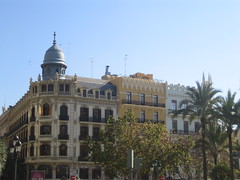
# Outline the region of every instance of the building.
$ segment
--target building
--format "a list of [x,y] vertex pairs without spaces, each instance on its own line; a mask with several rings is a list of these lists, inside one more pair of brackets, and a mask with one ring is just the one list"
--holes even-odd
[[120,117],[123,116],[126,111],[131,110],[134,114],[137,119],[142,123],[146,121],[150,121],[158,123],[159,122],[165,124],[166,116],[165,101],[166,103],[166,83],[162,83],[155,80],[153,80],[153,74],[148,74],[146,75],[142,73],[137,73],[128,77],[119,77],[112,75],[108,71],[109,66],[107,66],[105,75],[101,78],[108,80],[117,87],[117,97],[119,98],[118,107],[118,112]]
[[136,73],[128,77],[120,77],[113,75],[109,72],[109,66],[106,66],[105,75],[100,79],[96,79],[66,75],[67,66],[65,62],[64,54],[57,44],[56,39],[56,34],[54,33],[53,45],[46,51],[42,65],[42,75],[37,78],[37,82],[30,79],[29,90],[15,105],[8,108],[7,110],[3,109],[3,113],[0,117],[0,137],[4,136],[10,144],[14,136],[19,136],[22,143],[21,157],[24,170],[20,173],[23,179],[29,179],[30,172],[33,170],[40,171],[44,170],[46,179],[59,179],[73,175],[78,176],[81,180],[108,179],[103,170],[87,158],[88,154],[86,148],[86,138],[91,138],[98,140],[99,131],[105,128],[105,123],[109,116],[117,117],[121,117],[130,109],[141,123],[148,121],[165,124],[168,131],[178,134],[191,134],[199,129],[200,124],[198,120],[191,122],[186,119],[184,120],[180,117],[172,119],[171,112],[177,109],[180,101],[187,98],[186,93],[186,87],[178,85],[172,85],[154,80],[152,74]]
[[87,159],[88,155],[86,149],[85,140],[89,137],[97,140],[99,131],[104,128],[106,120],[109,116],[117,117],[117,102],[116,86],[107,80],[84,78],[75,76],[67,76],[65,73],[67,68],[63,51],[58,46],[54,35],[53,45],[46,51],[42,65],[42,79],[40,75],[37,81],[30,80],[29,91],[12,107],[4,111],[0,118],[0,136],[5,136],[10,144],[15,135],[19,136],[22,143],[21,159],[24,159],[24,167],[25,171],[21,173],[22,179],[29,179],[29,174],[31,170],[44,170],[46,179],[59,179],[73,175],[79,176],[82,179],[106,179],[103,170]]
[[186,108],[187,104],[183,103],[181,107],[180,107],[180,103],[185,100],[189,98],[186,93],[187,91],[187,87],[182,85],[176,84],[178,85],[169,84],[171,85],[167,85],[167,93],[166,106],[167,110],[166,123],[166,128],[169,132],[173,134],[184,135],[193,135],[198,134],[199,131],[201,127],[200,121],[199,119],[195,119],[191,122],[188,116],[187,117],[183,119],[181,115],[176,116],[178,117],[173,118],[173,113],[179,109],[179,108]]

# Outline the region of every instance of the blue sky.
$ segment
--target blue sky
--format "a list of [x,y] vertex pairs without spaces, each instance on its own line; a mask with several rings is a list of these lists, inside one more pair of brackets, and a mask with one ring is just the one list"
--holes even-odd
[[[226,93],[228,89],[235,92],[240,93],[240,14],[240,1],[204,0],[74,0],[14,0],[0,0],[0,16],[1,28],[0,39],[1,65],[0,78],[1,82],[0,95],[0,106],[14,105],[28,90],[30,76],[35,81],[40,73],[45,51],[52,45],[53,31],[57,33],[57,42],[64,52],[68,67],[66,73],[70,75],[76,75],[86,77],[101,78],[105,71],[105,66],[109,65],[111,74],[128,75],[138,72],[153,74],[155,79],[166,81],[170,84],[195,85],[195,81],[201,81],[202,74],[211,74],[215,87]],[[124,58],[127,53],[126,68]]]

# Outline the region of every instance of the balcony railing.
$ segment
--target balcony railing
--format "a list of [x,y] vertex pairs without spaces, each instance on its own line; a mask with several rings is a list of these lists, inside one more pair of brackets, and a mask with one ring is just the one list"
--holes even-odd
[[140,101],[132,100],[130,101],[126,99],[123,99],[122,102],[122,104],[128,104],[139,105],[152,106],[159,107],[163,107],[164,109],[165,105],[166,104],[160,103],[151,102],[143,101],[145,102],[138,100]]
[[87,159],[89,158],[83,155],[79,155],[81,156],[78,156],[78,161],[90,161]]
[[79,135],[79,140],[85,140],[89,138],[89,136],[88,135],[84,136],[83,135]]
[[69,140],[69,135],[67,134],[59,134],[58,137],[59,140]]
[[79,121],[88,122],[95,122],[102,123],[106,123],[106,118],[97,118],[82,116],[80,116],[79,119]]
[[67,115],[59,115],[59,120],[69,120],[69,116]]

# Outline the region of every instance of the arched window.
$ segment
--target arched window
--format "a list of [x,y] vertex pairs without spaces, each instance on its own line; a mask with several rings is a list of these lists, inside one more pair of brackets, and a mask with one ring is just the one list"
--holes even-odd
[[59,147],[59,156],[67,156],[67,145],[63,144],[62,143]]
[[69,120],[68,111],[68,107],[66,105],[62,105],[60,108],[60,114],[59,119],[62,120]]
[[34,156],[34,147],[35,146],[31,145],[30,150],[30,156]]
[[52,177],[52,167],[48,165],[40,165],[39,167],[38,165],[38,170],[42,170],[45,171],[45,178],[47,179],[51,179]]
[[47,103],[45,103],[42,108],[42,114],[43,116],[47,116],[50,115],[50,105]]
[[40,156],[50,156],[51,154],[50,149],[51,151],[51,146],[48,144],[43,144],[41,145],[40,146]]
[[66,165],[59,165],[58,167],[57,165],[56,172],[56,178],[60,178],[58,179],[65,177],[65,178],[69,178],[69,167]]

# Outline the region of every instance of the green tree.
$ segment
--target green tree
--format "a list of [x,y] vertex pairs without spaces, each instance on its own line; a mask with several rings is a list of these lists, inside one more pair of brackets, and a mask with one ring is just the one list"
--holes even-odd
[[[180,103],[180,107],[182,107],[182,105],[187,103],[187,107],[181,109],[175,113],[175,117],[178,114],[182,114],[184,119],[188,114],[190,119],[191,120],[192,120],[196,118],[199,118],[201,122],[201,126],[202,138],[204,142],[205,140],[205,136],[206,126],[211,120],[213,112],[213,108],[217,103],[219,101],[220,97],[216,95],[220,92],[220,91],[214,88],[210,78],[209,76],[208,81],[206,81],[204,75],[203,76],[202,81],[201,83],[197,81],[196,84],[196,88],[194,87],[189,87],[188,86],[186,94],[190,97],[189,98],[184,100]],[[205,145],[203,142],[201,147],[202,151],[203,163],[203,172],[204,180],[207,180],[207,165],[206,150]]]
[[210,173],[210,178],[213,180],[229,180],[231,176],[229,167],[223,164],[218,164],[220,165],[217,165],[213,168],[212,169]]
[[240,105],[240,101],[236,102],[235,101],[236,92],[232,94],[230,90],[229,90],[226,97],[221,99],[220,103],[219,104],[216,109],[219,117],[227,131],[228,136],[228,140],[229,158],[230,169],[231,175],[231,179],[233,180],[234,178],[233,155],[232,152],[233,151],[232,142],[233,126],[238,124],[240,114],[239,109]]
[[3,139],[0,139],[0,177],[2,174],[2,170],[4,169],[7,157],[7,153],[5,144],[4,143]]
[[148,174],[153,163],[156,162],[159,166],[158,175],[162,175],[168,172],[172,172],[181,165],[182,161],[187,162],[191,158],[189,152],[193,144],[193,143],[189,137],[174,138],[169,135],[165,129],[165,126],[159,123],[140,123],[136,121],[134,116],[131,112],[127,112],[123,118],[118,118],[117,120],[111,119],[107,122],[106,129],[100,132],[100,141],[89,140],[88,145],[89,149],[91,152],[92,157],[95,162],[100,164],[104,169],[107,175],[111,177],[111,178],[120,176],[123,177],[128,177],[129,171],[127,164],[127,155],[129,148],[134,150],[135,157],[143,158],[143,165],[140,171],[141,173]]
[[196,147],[202,147],[202,143],[205,143],[206,150],[209,152],[211,158],[212,156],[214,163],[215,167],[216,166],[218,162],[218,158],[221,153],[225,151],[226,147],[226,141],[228,137],[228,136],[225,130],[219,124],[215,122],[211,122],[206,128],[205,135],[205,140],[201,139],[197,140],[196,143]]

